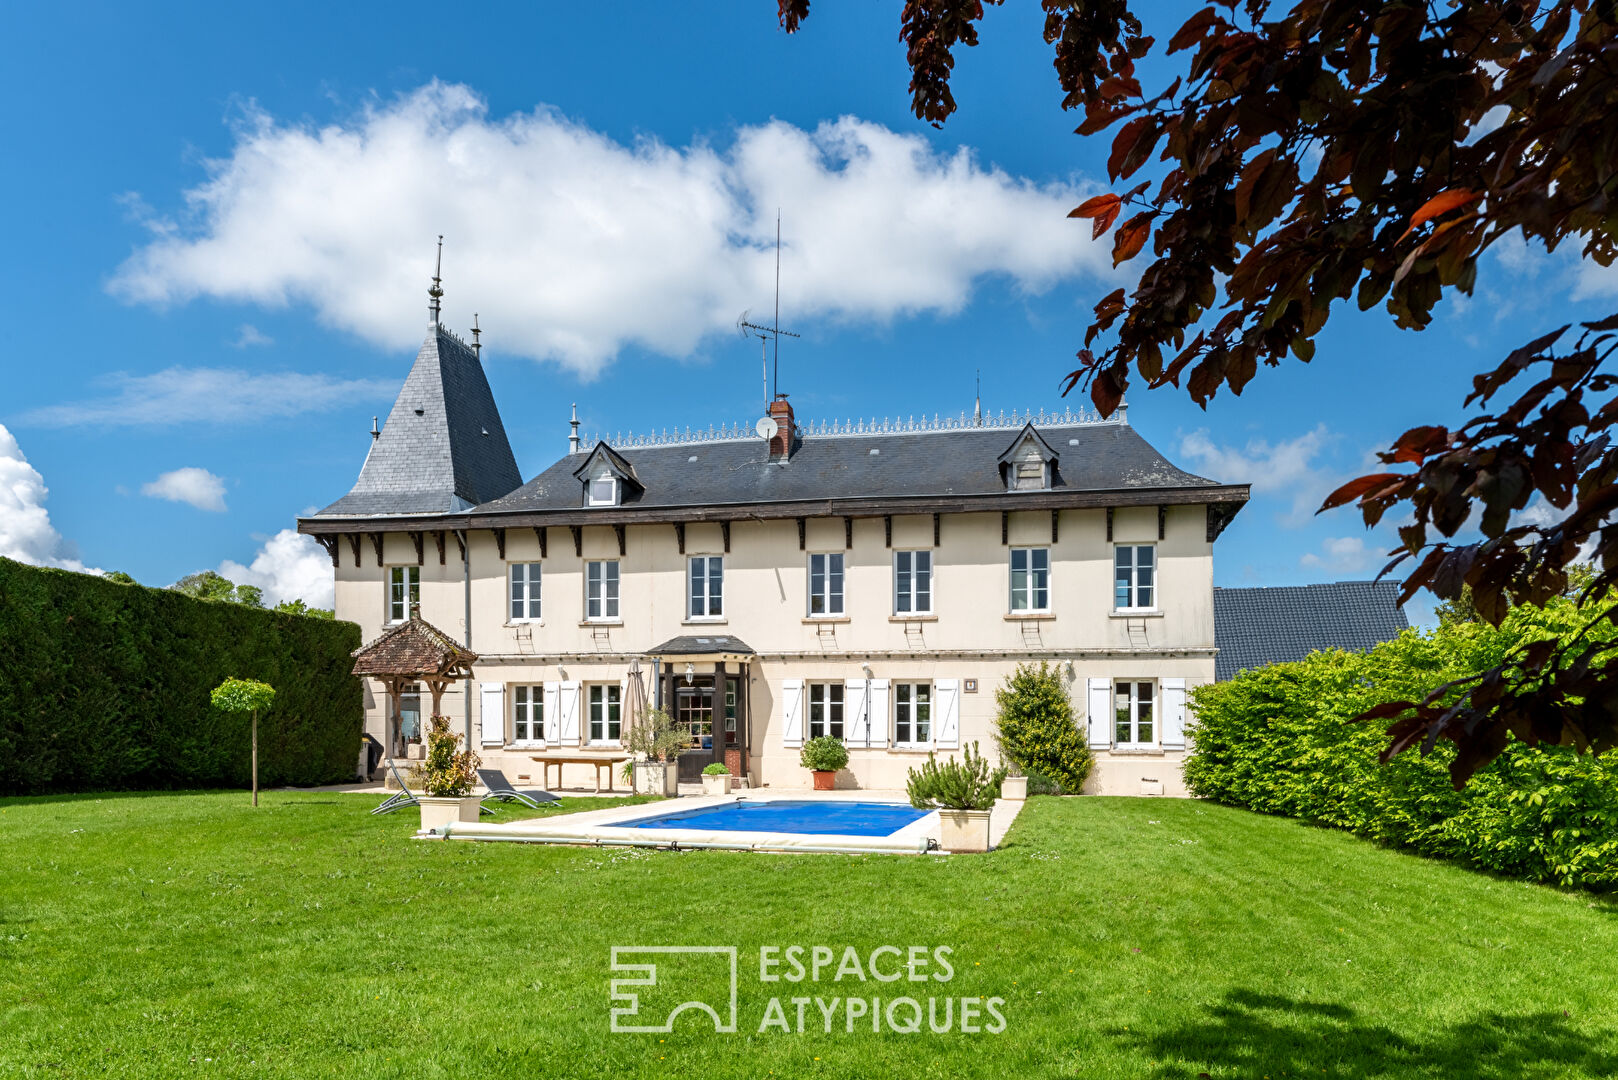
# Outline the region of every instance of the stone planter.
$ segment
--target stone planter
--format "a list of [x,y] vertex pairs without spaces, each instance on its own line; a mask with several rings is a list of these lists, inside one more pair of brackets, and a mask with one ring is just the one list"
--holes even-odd
[[724,795],[730,793],[730,784],[732,777],[728,774],[704,774],[702,778],[705,795],[710,796]]
[[678,794],[678,768],[676,762],[638,761],[634,763],[634,789],[636,794],[670,797]]
[[940,845],[945,851],[961,853],[974,852],[985,852],[989,850],[990,824],[990,810],[966,810],[940,809]]
[[1024,801],[1027,797],[1028,778],[1024,776],[1012,777],[1008,776],[1002,781],[1001,798],[1011,801]]
[[480,800],[477,796],[451,797],[419,796],[421,819],[420,836],[441,830],[443,826],[458,823],[474,823],[478,821]]
[[813,770],[813,789],[817,791],[829,791],[834,790],[836,772],[828,770]]

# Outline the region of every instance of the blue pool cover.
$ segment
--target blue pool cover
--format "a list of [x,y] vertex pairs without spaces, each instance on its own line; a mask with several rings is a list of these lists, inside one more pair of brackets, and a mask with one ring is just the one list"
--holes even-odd
[[750,801],[745,799],[733,803],[664,814],[618,823],[619,827],[651,829],[685,829],[827,835],[885,837],[931,813],[898,803],[791,800]]

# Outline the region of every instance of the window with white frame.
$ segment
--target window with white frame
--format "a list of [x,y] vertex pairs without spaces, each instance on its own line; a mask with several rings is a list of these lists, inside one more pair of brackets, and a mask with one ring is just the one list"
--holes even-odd
[[844,736],[844,682],[819,683],[808,684],[809,706],[808,733],[810,738],[828,736],[841,740]]
[[932,687],[930,683],[902,683],[894,683],[893,692],[894,698],[895,744],[899,746],[925,746],[931,744],[931,719]]
[[388,617],[390,622],[403,622],[410,617],[412,607],[418,605],[420,600],[420,568],[416,566],[393,566],[388,570]]
[[519,744],[536,744],[546,740],[543,685],[519,685],[512,688],[513,698],[513,742]]
[[1115,550],[1115,609],[1120,610],[1151,610],[1156,608],[1155,567],[1155,548],[1151,545],[1118,545]]
[[1115,720],[1115,746],[1150,746],[1156,743],[1154,684],[1148,681],[1130,682],[1119,681],[1114,688]]
[[813,554],[809,555],[809,616],[838,616],[844,613],[844,553]]
[[588,687],[589,717],[589,743],[594,744],[618,743],[621,738],[621,687],[616,684],[593,684]]
[[587,503],[592,506],[612,506],[618,504],[619,479],[604,468],[587,482]]
[[615,560],[599,560],[586,562],[586,620],[615,620],[619,618],[619,562]]
[[688,559],[688,617],[692,619],[717,618],[723,616],[723,556],[695,556]]
[[1010,553],[1010,608],[1012,612],[1048,612],[1050,608],[1050,577],[1049,548],[1013,548]]
[[915,551],[897,551],[894,556],[895,592],[894,607],[895,614],[928,614],[932,612],[932,552],[927,550]]
[[527,563],[511,563],[509,569],[510,582],[509,607],[510,622],[537,621],[541,619],[541,564],[537,562]]

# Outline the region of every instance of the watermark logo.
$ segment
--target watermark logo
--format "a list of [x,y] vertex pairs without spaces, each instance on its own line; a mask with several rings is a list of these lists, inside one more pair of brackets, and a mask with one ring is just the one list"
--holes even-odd
[[[1003,997],[939,994],[956,975],[950,946],[882,945],[864,952],[850,945],[840,949],[825,945],[771,945],[757,950],[757,979],[763,993],[772,994],[756,1018],[746,1017],[747,1029],[762,1034],[889,1032],[900,1034],[1000,1034],[1006,1027]],[[680,1014],[692,1010],[710,1016],[716,1033],[737,1033],[741,1019],[738,1015],[739,949],[734,946],[614,946],[611,952],[611,971],[634,974],[611,980],[611,1030],[616,1033],[671,1033]],[[716,996],[728,985],[728,1003],[720,1008]]]
[[[671,1033],[677,1016],[689,1009],[704,1012],[712,1018],[716,1033],[735,1033],[737,1029],[738,951],[735,946],[615,946],[611,949],[611,971],[636,973],[637,977],[611,979],[610,1001],[626,1003],[612,1006],[611,1031],[615,1033]],[[721,1011],[712,1001],[697,999],[684,1000],[663,1012],[662,1024],[632,1024],[624,1021],[651,1019],[656,1013],[641,1013],[642,996],[664,999],[671,987],[700,985],[713,981],[722,970],[728,982],[728,1000]],[[630,958],[643,958],[641,963],[626,962]],[[679,989],[675,989],[674,997],[686,996]]]

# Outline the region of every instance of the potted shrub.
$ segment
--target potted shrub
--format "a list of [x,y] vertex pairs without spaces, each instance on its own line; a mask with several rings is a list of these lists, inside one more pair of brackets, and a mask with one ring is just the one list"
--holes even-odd
[[704,795],[721,795],[729,793],[731,779],[728,767],[722,763],[714,762],[705,767],[703,771]]
[[940,764],[932,753],[921,768],[909,770],[907,790],[912,805],[920,809],[937,809],[940,817],[940,843],[944,850],[952,852],[986,852],[990,846],[990,811],[1000,792],[1006,773],[1004,766],[991,771],[986,760],[978,753],[976,742],[965,748],[962,760],[950,760]]
[[1001,791],[1001,798],[1010,801],[1026,801],[1028,794],[1028,777],[1024,775],[1007,775],[1002,782]]
[[476,822],[479,815],[480,798],[472,794],[477,781],[475,770],[481,762],[476,752],[458,750],[461,738],[451,732],[448,718],[433,715],[430,720],[424,761],[414,772],[422,787],[423,794],[420,798],[421,834],[438,833],[446,825],[457,822]]
[[629,768],[633,775],[633,788],[636,793],[670,797],[678,793],[677,757],[691,746],[689,732],[680,726],[666,709],[653,709],[648,712],[644,721],[633,726],[625,736],[625,748],[634,756]]
[[848,752],[841,740],[829,735],[806,740],[800,751],[800,762],[802,766],[812,771],[814,790],[833,790],[835,773],[845,767],[849,760]]

